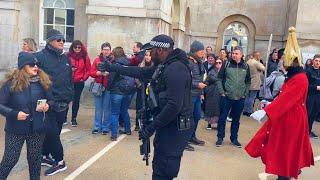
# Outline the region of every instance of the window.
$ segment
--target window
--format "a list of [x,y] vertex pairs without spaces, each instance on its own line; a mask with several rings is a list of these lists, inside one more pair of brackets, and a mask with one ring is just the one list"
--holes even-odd
[[247,55],[248,47],[248,32],[247,27],[243,24],[238,22],[234,22],[227,26],[228,27],[224,30],[223,39],[223,46],[222,48],[226,49],[230,52],[235,46],[239,46],[243,48],[243,51],[244,55]]
[[43,5],[40,11],[42,15],[42,19],[40,19],[40,42],[41,44],[45,44],[45,40],[48,39],[47,34],[50,29],[56,29],[60,31],[65,37],[67,43],[71,43],[74,39],[74,18],[75,14],[74,5],[74,1],[72,0],[43,0]]

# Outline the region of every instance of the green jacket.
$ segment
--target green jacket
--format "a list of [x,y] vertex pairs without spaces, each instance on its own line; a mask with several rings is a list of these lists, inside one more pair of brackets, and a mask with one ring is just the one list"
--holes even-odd
[[217,83],[219,92],[221,95],[224,94],[230,99],[233,100],[238,100],[246,97],[249,91],[250,86],[251,82],[250,71],[249,67],[243,60],[239,63],[238,64],[233,60],[226,60],[228,61],[224,61],[218,75],[218,81]]

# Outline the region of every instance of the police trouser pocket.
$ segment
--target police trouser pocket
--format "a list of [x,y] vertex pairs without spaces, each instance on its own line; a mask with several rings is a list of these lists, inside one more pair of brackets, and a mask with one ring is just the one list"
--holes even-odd
[[177,156],[163,156],[159,155],[161,156],[154,157],[153,164],[153,173],[157,175],[162,177],[173,178],[177,177],[180,167],[181,157]]
[[186,117],[182,116],[180,116],[179,118],[178,116],[177,122],[177,126],[179,131],[182,131],[191,129],[191,118]]

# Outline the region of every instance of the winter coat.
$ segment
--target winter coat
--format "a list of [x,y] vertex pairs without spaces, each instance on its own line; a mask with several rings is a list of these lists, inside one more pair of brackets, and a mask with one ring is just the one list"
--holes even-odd
[[262,161],[266,166],[265,171],[266,173],[290,177],[297,179],[300,170],[305,167],[308,167],[314,164],[313,154],[309,136],[308,121],[306,106],[306,101],[308,90],[308,80],[306,75],[300,72],[292,76],[290,76],[283,86],[282,90],[276,99],[264,109],[269,118],[260,129],[245,148],[248,154],[253,157],[261,157]]
[[[122,91],[120,87],[124,84],[122,83],[126,83],[126,79],[125,81],[124,76],[118,73],[114,72],[110,72],[109,77],[109,84],[107,88],[110,93],[112,94],[129,95],[126,92]],[[121,57],[116,59],[115,59],[113,63],[116,64],[128,66],[129,64],[130,63],[128,58],[126,57]]]
[[218,71],[213,65],[213,68],[210,68],[208,72],[207,73],[207,78],[205,82],[207,84],[207,88],[206,86],[205,90],[206,97],[205,102],[205,115],[208,117],[220,116],[220,108],[219,104],[220,100],[220,96],[217,85],[218,77]]
[[89,77],[90,70],[91,66],[90,59],[87,55],[85,59],[81,56],[77,57],[75,53],[70,53],[66,55],[69,57],[69,58],[71,62],[72,68],[75,68],[75,71],[73,71],[72,76],[73,82],[75,83],[79,82],[83,82],[87,80]]
[[218,80],[217,84],[219,91],[220,95],[223,94],[232,100],[238,100],[247,96],[251,84],[251,80],[250,71],[248,65],[242,60],[241,59],[240,63],[236,63],[234,60],[227,60],[229,61],[224,61],[218,75]]
[[91,77],[95,79],[95,82],[99,83],[103,83],[104,87],[107,88],[108,86],[108,75],[106,76],[97,76],[96,74],[98,70],[97,68],[99,63],[103,62],[104,60],[104,59],[101,54],[100,56],[99,56],[93,61],[89,74]]
[[320,91],[317,90],[317,86],[320,86],[320,69],[314,69],[313,67],[306,70],[306,72],[308,79],[309,82],[308,93],[309,96],[314,95],[320,95]]
[[65,54],[61,53],[54,49],[49,45],[47,45],[43,50],[35,54],[38,60],[39,60],[40,68],[50,76],[50,80],[52,81],[52,93],[54,101],[58,102],[69,103],[73,100],[74,90],[74,88],[72,80],[72,71],[70,61],[69,59]]
[[[47,103],[49,104],[49,108],[54,102],[52,100],[51,92],[45,90],[39,82],[31,82],[29,86],[20,92],[15,92],[11,90],[12,82],[13,81],[9,81],[1,87],[0,92],[0,113],[6,117],[5,131],[8,133],[23,135],[35,133],[45,133],[46,131],[48,120],[45,116],[43,112],[37,112],[36,109],[37,104],[37,100],[43,99],[47,99]],[[29,114],[28,118],[25,120],[18,120],[17,118],[19,111]]]
[[267,74],[267,78],[274,70],[275,72],[278,68],[278,66],[279,60],[276,60],[274,61],[270,58],[268,61]]
[[192,72],[192,91],[191,89],[192,95],[193,97],[197,97],[203,94],[203,90],[202,90],[198,88],[198,84],[201,82],[203,82],[203,78],[205,73],[205,69],[203,65],[203,64],[200,59],[196,59],[191,56],[188,56],[189,61],[189,66]]
[[254,59],[249,59],[247,62],[248,65],[250,70],[251,81],[251,85],[249,89],[250,90],[260,90],[261,82],[261,75],[262,73],[265,69],[264,65],[262,64],[258,61]]

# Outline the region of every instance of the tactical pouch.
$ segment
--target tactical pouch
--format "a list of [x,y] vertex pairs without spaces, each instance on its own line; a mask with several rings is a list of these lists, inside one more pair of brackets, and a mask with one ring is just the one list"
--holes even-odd
[[177,122],[177,126],[179,131],[189,130],[191,127],[191,119],[187,117],[183,116],[179,116]]

